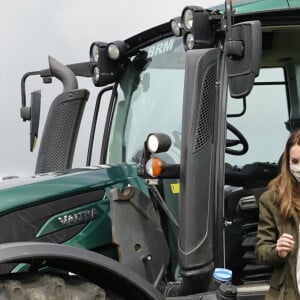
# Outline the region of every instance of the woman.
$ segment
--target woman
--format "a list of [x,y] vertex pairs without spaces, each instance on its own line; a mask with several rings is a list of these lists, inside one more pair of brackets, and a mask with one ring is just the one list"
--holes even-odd
[[265,299],[284,299],[293,300],[300,299],[299,293],[300,281],[300,253],[298,253],[299,245],[299,226],[300,204],[300,129],[292,133],[287,141],[281,164],[281,171],[279,175],[269,183],[267,191],[260,197],[259,212],[259,224],[257,234],[256,252],[259,260],[263,263],[273,266],[274,270],[270,282],[270,288]]

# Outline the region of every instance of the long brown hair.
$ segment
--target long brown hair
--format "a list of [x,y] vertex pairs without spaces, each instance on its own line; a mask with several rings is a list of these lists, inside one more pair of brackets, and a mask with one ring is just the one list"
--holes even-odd
[[290,171],[290,149],[295,145],[300,145],[300,129],[292,132],[288,139],[286,143],[285,150],[282,157],[280,174],[269,183],[268,187],[274,192],[278,193],[278,200],[280,204],[279,208],[282,215],[285,219],[292,215],[296,207],[298,211],[300,207],[300,202],[299,204],[295,202],[296,191],[299,191],[299,184],[293,176]]

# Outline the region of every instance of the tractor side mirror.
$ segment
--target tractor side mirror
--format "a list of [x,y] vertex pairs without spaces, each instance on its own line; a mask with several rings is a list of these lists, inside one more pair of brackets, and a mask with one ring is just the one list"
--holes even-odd
[[38,136],[39,123],[40,115],[41,95],[41,91],[39,90],[31,93],[31,103],[30,107],[22,107],[20,111],[21,115],[21,118],[25,121],[29,121],[30,119],[30,151],[32,152],[35,146],[36,141]]
[[244,22],[233,25],[228,33],[228,37],[226,41],[225,48],[227,59],[228,80],[230,93],[232,98],[241,98],[246,96],[250,93],[254,83],[255,78],[259,73],[262,50],[262,38],[261,25],[260,21],[252,21],[250,22]]
[[30,151],[32,152],[35,146],[38,135],[39,124],[40,116],[41,96],[41,92],[39,91],[34,91],[31,95],[31,113],[30,132]]

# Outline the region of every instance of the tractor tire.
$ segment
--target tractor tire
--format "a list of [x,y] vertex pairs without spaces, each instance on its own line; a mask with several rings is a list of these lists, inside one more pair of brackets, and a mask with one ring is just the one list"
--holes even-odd
[[102,288],[95,284],[74,276],[63,276],[55,274],[35,273],[16,273],[14,274],[9,274],[1,278],[0,283],[0,300],[68,300],[114,300],[120,299],[119,297],[109,296],[107,294]]

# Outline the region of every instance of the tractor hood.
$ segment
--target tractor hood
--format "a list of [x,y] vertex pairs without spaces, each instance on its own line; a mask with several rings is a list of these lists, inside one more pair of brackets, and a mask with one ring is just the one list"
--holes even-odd
[[56,200],[91,191],[102,189],[106,187],[121,183],[126,185],[135,181],[141,181],[137,176],[136,164],[124,164],[116,166],[102,165],[100,166],[76,169],[40,174],[25,178],[17,178],[4,181],[0,183],[0,215],[4,214],[10,211],[34,205],[40,203]]

